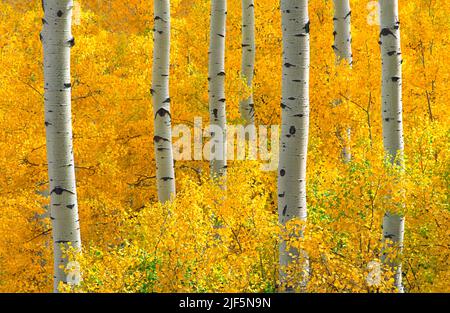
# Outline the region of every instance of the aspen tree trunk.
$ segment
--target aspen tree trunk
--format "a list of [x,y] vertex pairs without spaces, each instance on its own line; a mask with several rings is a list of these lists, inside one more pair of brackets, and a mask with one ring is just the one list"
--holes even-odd
[[[247,86],[251,89],[254,75],[255,55],[255,25],[254,4],[254,0],[242,0],[242,56],[241,75],[246,81]],[[241,117],[245,120],[247,124],[254,124],[254,114],[255,116],[253,97],[253,92],[248,98],[244,99],[240,102],[240,107]]]
[[63,256],[62,247],[66,248],[70,245],[77,249],[81,248],[80,230],[78,212],[73,151],[71,116],[71,88],[70,65],[70,51],[75,42],[71,32],[71,24],[73,0],[45,0],[42,2],[44,12],[43,27],[41,38],[44,50],[45,104],[46,145],[47,149],[48,172],[50,184],[50,208],[53,231],[54,253],[54,291],[58,292],[59,283],[67,283],[68,278],[65,270],[68,260]]
[[[226,0],[211,0],[210,44],[209,51],[209,99],[210,121],[213,144],[215,152],[210,161],[211,175],[214,178],[222,177],[226,176],[227,165],[226,134],[226,121],[225,76],[225,47],[226,27],[227,5]],[[220,132],[218,135],[216,132]]]
[[[335,53],[337,65],[344,60],[351,66],[352,62],[351,31],[351,15],[350,0],[334,0],[335,15],[333,19],[334,23],[334,43],[333,48]],[[345,140],[342,136],[342,131],[341,127],[338,127],[338,137],[343,145],[342,154],[342,158],[345,163],[351,162],[351,153],[349,145],[351,134],[351,129],[347,127],[346,134],[347,138]]]
[[[306,221],[307,217],[306,188],[306,177],[307,155],[309,128],[309,78],[310,56],[310,37],[309,32],[310,26],[307,0],[281,0],[283,48],[282,86],[282,126],[280,142],[280,153],[278,183],[278,204],[279,220],[282,225],[295,218]],[[279,261],[282,268],[292,263],[293,258],[305,253],[292,249],[286,252],[286,242],[282,241],[280,245],[280,252]],[[286,279],[285,274],[281,272],[281,282]],[[301,287],[306,287],[304,283],[300,281]],[[297,285],[289,286],[295,290]],[[304,235],[300,232],[299,236]],[[288,252],[292,253],[291,257]]]
[[175,194],[175,177],[173,153],[169,89],[170,57],[170,0],[154,0],[154,43],[152,80],[152,87],[151,91],[152,95],[154,112],[154,137],[158,198],[161,203],[169,201]]
[[334,44],[333,48],[335,52],[336,58],[336,62],[339,63],[345,59],[350,66],[352,64],[352,60],[351,33],[351,15],[350,0],[334,0],[335,15],[333,19],[334,23]]
[[[398,11],[398,0],[380,0],[381,20],[381,29],[380,38],[382,61],[382,115],[383,137],[384,147],[388,158],[391,164],[394,164],[403,168],[403,153],[404,147],[402,117],[402,60],[400,40],[400,25]],[[383,240],[386,246],[396,249],[400,255],[403,245],[405,217],[395,212],[387,212],[384,217],[383,222]],[[395,274],[395,286],[399,292],[403,292],[401,262],[399,258],[391,259],[385,252],[382,257],[383,262],[390,265]],[[391,242],[391,244],[385,242],[387,241]]]

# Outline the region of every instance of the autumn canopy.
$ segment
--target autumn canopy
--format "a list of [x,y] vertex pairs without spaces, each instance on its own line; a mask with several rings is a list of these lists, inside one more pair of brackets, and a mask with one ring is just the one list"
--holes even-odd
[[[176,0],[166,1],[128,0],[92,1],[58,1],[66,6],[54,11],[54,0],[37,1],[0,1],[0,292],[121,292],[273,292],[286,289],[305,292],[450,292],[449,191],[450,180],[448,99],[450,26],[450,2],[445,0],[349,1],[350,7],[336,7],[333,0],[288,1],[258,0]],[[229,145],[231,129],[254,127],[258,145],[253,159],[250,146]],[[398,16],[390,11],[387,2],[398,2]],[[247,132],[241,138],[253,139]]]

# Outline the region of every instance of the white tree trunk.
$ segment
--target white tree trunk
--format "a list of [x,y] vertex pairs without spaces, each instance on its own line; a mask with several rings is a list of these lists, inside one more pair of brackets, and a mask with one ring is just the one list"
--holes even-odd
[[[384,215],[383,222],[383,231],[384,249],[393,249],[397,253],[401,253],[403,248],[404,233],[405,223],[405,217],[398,214],[388,212]],[[404,292],[402,281],[402,265],[398,255],[393,259],[388,258],[389,254],[383,252],[382,257],[382,262],[390,266],[394,274],[394,284],[400,294]],[[389,240],[389,242],[385,241]]]
[[[335,14],[333,19],[334,23],[334,43],[333,47],[335,54],[337,65],[344,59],[351,67],[352,61],[352,50],[351,41],[352,43],[351,34],[351,15],[350,0],[333,0],[334,4]],[[343,146],[342,153],[342,158],[345,163],[351,162],[350,140],[351,138],[351,129],[348,127],[345,133],[346,139],[343,138],[342,129],[338,126],[338,136]]]
[[339,63],[343,60],[346,60],[350,65],[352,62],[351,31],[351,15],[350,0],[333,0],[334,2],[335,14],[333,19],[334,23],[334,44],[333,48],[336,56],[337,63]]
[[[282,126],[280,142],[280,153],[278,183],[278,202],[279,220],[282,225],[295,218],[306,221],[307,217],[306,188],[306,177],[307,155],[309,128],[309,79],[310,57],[310,45],[308,5],[308,0],[281,0],[283,45],[282,90]],[[290,264],[293,259],[286,251],[286,243],[282,242],[280,246],[280,266],[282,267]],[[291,249],[290,253],[294,256],[298,256],[302,253]],[[280,279],[284,281],[283,272]]]
[[73,0],[45,0],[42,2],[44,11],[43,28],[41,35],[44,50],[45,104],[46,145],[47,149],[48,172],[50,184],[50,196],[51,200],[50,207],[53,231],[54,253],[54,289],[56,293],[60,282],[67,283],[67,275],[65,271],[67,260],[62,253],[62,247],[68,247],[69,243],[75,248],[80,249],[81,245],[73,151],[71,116],[71,88],[70,65],[70,50],[74,43],[74,39],[71,32],[71,24]]
[[159,201],[163,203],[169,201],[176,194],[175,183],[175,177],[172,142],[171,116],[170,109],[169,82],[170,64],[170,0],[154,0],[154,42],[152,82],[152,93],[154,112],[154,138],[158,195]]
[[227,0],[211,0],[210,44],[209,51],[209,99],[210,121],[212,137],[212,156],[210,161],[211,175],[214,178],[225,176],[227,167],[226,121],[225,76],[225,44],[226,30]]
[[[255,25],[254,4],[254,0],[242,0],[242,55],[241,74],[247,85],[251,89],[254,75],[255,55]],[[253,92],[251,95],[240,102],[241,117],[245,120],[247,124],[254,124],[254,114],[255,116],[253,97]]]
[[[382,61],[382,115],[383,137],[384,147],[388,158],[391,163],[403,167],[403,153],[404,147],[402,117],[402,60],[400,40],[400,25],[398,13],[398,0],[380,0],[381,26],[380,38]],[[403,240],[405,217],[396,213],[387,212],[383,220],[383,239],[392,241],[400,254],[403,246]],[[403,291],[402,282],[401,261],[397,258],[389,261],[386,255],[383,255],[382,260],[390,265],[395,273],[395,285],[398,289],[400,293]]]

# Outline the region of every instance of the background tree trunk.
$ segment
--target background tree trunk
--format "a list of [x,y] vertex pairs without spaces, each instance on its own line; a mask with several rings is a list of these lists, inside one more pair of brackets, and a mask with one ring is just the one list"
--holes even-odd
[[[352,62],[351,29],[351,15],[350,0],[334,0],[334,4],[335,14],[333,19],[334,23],[334,42],[333,49],[335,53],[336,60],[336,64],[340,64],[343,59],[351,66]],[[343,131],[341,126],[338,126],[337,135],[343,147],[342,150],[342,158],[345,163],[351,162],[350,139],[351,141],[351,129],[347,127],[345,132]],[[340,104],[343,101],[337,100]]]
[[351,66],[352,60],[351,33],[351,15],[350,0],[334,0],[335,15],[333,19],[334,23],[334,50],[336,57],[337,64],[344,60],[346,60]]
[[170,59],[170,0],[154,0],[154,45],[153,60],[152,89],[154,112],[154,139],[157,177],[158,195],[159,201],[163,203],[168,201],[174,196],[176,191],[175,184],[175,176],[173,154],[170,103],[169,89]]
[[[279,221],[283,226],[294,217],[306,222],[307,216],[306,189],[306,173],[309,127],[309,78],[310,56],[310,40],[309,29],[308,0],[281,0],[283,45],[282,93],[282,126],[280,144],[280,153],[278,183],[278,201]],[[286,243],[282,241],[280,247],[280,267],[288,266],[293,259],[286,250]],[[301,252],[291,249],[290,253],[294,256],[299,256]],[[286,278],[281,272],[281,282]]]
[[209,99],[210,119],[212,142],[214,156],[210,159],[211,175],[214,178],[222,177],[226,175],[227,166],[226,133],[226,110],[225,87],[225,47],[226,27],[227,5],[226,0],[211,0],[210,44],[209,51]]
[[[381,30],[380,37],[382,64],[382,115],[383,137],[384,146],[388,159],[391,164],[399,166],[403,169],[403,153],[404,147],[402,117],[402,60],[400,40],[400,25],[398,13],[398,0],[380,0],[381,20]],[[387,212],[384,217],[383,222],[383,240],[386,246],[391,246],[400,254],[403,246],[403,242],[405,218],[401,214],[392,212]],[[403,292],[401,263],[400,258],[390,259],[387,254],[383,252],[382,261],[390,265],[395,273],[395,286],[399,292]]]
[[[255,25],[254,4],[254,0],[242,0],[242,57],[241,74],[247,85],[251,89],[254,74],[255,56]],[[247,124],[254,124],[254,119],[255,115],[253,97],[253,91],[250,96],[240,101],[240,105],[241,117],[245,120]]]
[[45,104],[46,145],[47,149],[48,172],[50,184],[50,196],[51,200],[50,207],[53,231],[54,253],[54,291],[57,292],[60,282],[67,283],[67,275],[65,271],[67,264],[67,259],[63,257],[62,248],[67,248],[69,244],[76,249],[80,249],[81,245],[74,163],[73,150],[71,116],[71,88],[70,65],[70,50],[74,43],[71,31],[71,24],[73,0],[45,0],[42,2],[44,11],[43,28],[41,35],[44,50]]

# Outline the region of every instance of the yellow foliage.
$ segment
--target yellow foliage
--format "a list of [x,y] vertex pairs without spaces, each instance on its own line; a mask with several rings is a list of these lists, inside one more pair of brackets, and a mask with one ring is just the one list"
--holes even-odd
[[[73,119],[76,169],[83,251],[80,256],[67,251],[81,265],[82,283],[72,291],[81,292],[267,292],[276,291],[279,267],[277,243],[281,234],[277,214],[276,173],[259,171],[259,162],[230,162],[226,193],[208,180],[208,162],[176,162],[178,196],[173,203],[164,206],[157,203],[153,146],[153,122],[150,96],[153,10],[151,1],[96,1],[82,0],[80,24],[72,26],[77,45],[72,50]],[[367,1],[352,1],[353,68],[335,65],[332,44],[333,23],[332,1],[310,1],[311,35],[311,120],[308,173],[308,221],[303,239],[293,239],[291,244],[307,252],[311,269],[308,292],[390,292],[392,274],[384,270],[378,287],[367,285],[368,264],[380,257],[381,220],[385,210],[401,210],[407,215],[403,258],[404,286],[409,292],[449,292],[449,154],[448,83],[450,79],[448,63],[450,1],[411,0],[400,3],[404,79],[403,90],[406,169],[401,188],[394,188],[398,183],[384,166],[381,127],[381,67],[378,43],[379,27],[367,24]],[[46,167],[43,97],[42,50],[39,40],[41,10],[39,2],[0,0],[0,216],[0,292],[49,292],[52,288],[51,222],[46,212],[48,181]],[[208,121],[207,71],[209,26],[209,1],[172,0],[171,99],[173,124],[191,123],[197,115]],[[256,0],[257,57],[253,91],[257,123],[263,125],[280,124],[281,66],[281,20],[278,1]],[[227,115],[231,124],[240,122],[238,104],[245,90],[240,77],[240,0],[229,0],[226,62]],[[339,161],[342,143],[336,135],[337,124],[352,128],[351,146],[353,161],[348,165]],[[288,272],[295,277],[299,274],[295,264]],[[405,203],[401,208],[390,207],[399,201]],[[338,97],[342,99],[342,105],[333,105]]]

